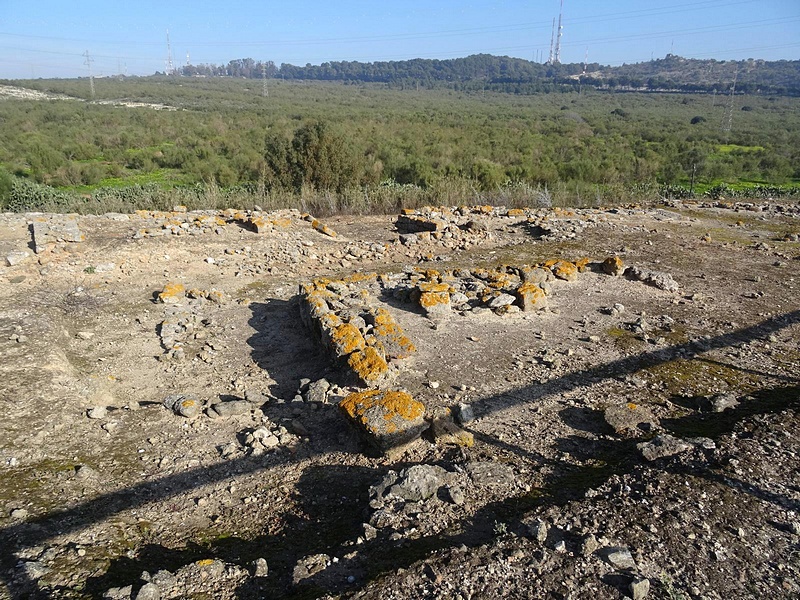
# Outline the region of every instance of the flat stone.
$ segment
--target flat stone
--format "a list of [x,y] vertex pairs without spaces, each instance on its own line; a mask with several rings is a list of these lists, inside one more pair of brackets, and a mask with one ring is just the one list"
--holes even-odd
[[305,400],[308,402],[312,402],[325,403],[327,400],[327,393],[331,386],[327,379],[324,378],[313,382],[308,385],[308,389],[305,393]]
[[636,564],[628,547],[623,546],[621,547],[610,547],[606,549],[606,561],[614,567],[621,570],[636,569]]
[[163,401],[164,406],[172,411],[177,415],[189,418],[193,418],[200,414],[202,403],[197,399],[190,395],[171,395],[166,397]]
[[489,302],[488,306],[493,309],[503,308],[512,304],[516,301],[515,297],[509,294],[503,293],[494,298]]
[[634,436],[647,432],[652,431],[658,421],[648,409],[640,405],[631,402],[623,404],[614,405],[607,408],[604,412],[604,417],[606,421],[618,434]]
[[214,412],[216,416],[225,418],[248,413],[253,408],[251,403],[245,400],[233,400],[231,401],[221,402],[211,406],[210,410]]
[[625,269],[625,276],[631,279],[641,281],[647,284],[666,291],[675,292],[679,291],[680,287],[670,274],[662,272],[652,271],[632,266]]
[[643,578],[636,578],[629,584],[629,589],[631,593],[632,600],[644,600],[648,596],[650,589],[650,583],[649,579]]
[[329,555],[325,554],[316,554],[301,558],[296,564],[293,570],[293,583],[297,584],[325,570],[331,563],[331,559]]
[[86,415],[91,419],[104,419],[107,415],[107,408],[103,406],[97,406],[89,409]]
[[65,242],[81,242],[85,239],[79,228],[75,218],[63,217],[54,217],[48,220],[40,219],[34,220],[32,225],[34,246],[34,252],[38,254],[44,251],[54,248],[57,244]]
[[711,408],[713,412],[720,413],[728,409],[734,409],[739,405],[739,401],[736,395],[732,393],[723,393],[713,396],[710,400]]
[[146,583],[138,592],[135,597],[135,600],[160,600],[161,596],[161,590],[156,584],[152,583]]
[[133,587],[132,585],[127,585],[129,586],[121,587],[109,588],[103,595],[103,600],[130,600],[131,598]]
[[407,501],[415,502],[424,500],[433,496],[443,484],[447,471],[441,467],[434,465],[421,464],[410,467],[400,472],[397,482],[388,489],[388,493]]
[[6,255],[6,260],[7,266],[15,266],[27,261],[30,256],[30,253],[26,251],[13,251]]
[[425,409],[424,404],[414,399],[407,392],[399,391],[368,390],[347,395],[338,406],[371,446],[383,453],[399,449],[418,439],[428,426],[424,419]]
[[663,434],[656,436],[652,441],[636,444],[638,448],[646,460],[651,461],[664,457],[682,453],[692,449],[692,445],[685,442],[668,434]]

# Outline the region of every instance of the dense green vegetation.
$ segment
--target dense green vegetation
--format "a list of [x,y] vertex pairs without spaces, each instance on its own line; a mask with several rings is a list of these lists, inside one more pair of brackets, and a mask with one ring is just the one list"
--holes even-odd
[[[240,78],[153,77],[95,80],[97,99],[148,102],[169,105],[177,111],[76,101],[0,100],[0,202],[11,209],[66,206],[87,211],[176,204],[174,199],[194,206],[218,203],[302,206],[327,210],[393,210],[397,205],[436,202],[459,203],[483,200],[523,204],[539,202],[614,202],[656,198],[659,193],[686,195],[694,177],[695,193],[784,193],[777,186],[795,186],[800,174],[800,99],[791,97],[735,96],[730,133],[723,130],[730,99],[705,95],[611,92],[588,89],[526,95],[444,89],[397,89],[378,84],[346,85],[334,82],[269,81],[269,97],[263,97],[260,82]],[[12,84],[87,99],[89,92],[88,80],[29,80]],[[83,194],[76,208],[73,193]]]
[[517,58],[480,54],[461,58],[443,60],[427,59],[366,63],[354,61],[336,61],[315,65],[297,66],[285,63],[277,67],[272,61],[262,62],[250,58],[233,60],[226,65],[201,64],[183,66],[180,73],[185,76],[263,78],[357,82],[379,82],[398,87],[446,87],[458,90],[485,89],[517,93],[563,90],[585,86],[612,89],[632,89],[656,91],[727,92],[735,78],[740,93],[800,95],[800,61],[765,61],[759,60],[727,61],[688,59],[673,55],[660,59],[614,67],[592,64],[542,64]]

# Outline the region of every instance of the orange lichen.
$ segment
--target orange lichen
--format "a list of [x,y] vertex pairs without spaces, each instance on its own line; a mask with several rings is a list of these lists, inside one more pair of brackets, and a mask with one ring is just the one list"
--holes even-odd
[[367,390],[350,394],[341,401],[339,407],[351,418],[366,424],[364,413],[374,407],[379,406],[385,411],[384,416],[386,421],[398,418],[407,421],[412,421],[424,416],[425,408],[422,403],[413,399],[408,392],[396,391]]
[[547,305],[546,297],[544,292],[538,285],[531,283],[523,283],[516,291],[517,298],[519,306],[525,311],[533,310],[543,308]]
[[312,228],[319,232],[329,236],[330,237],[336,237],[336,232],[316,219],[313,219],[311,223],[312,223]]
[[382,358],[375,348],[368,346],[361,350],[356,351],[349,355],[348,360],[348,364],[353,371],[360,379],[366,383],[376,382],[388,372],[388,365],[383,357]]
[[167,283],[157,297],[161,303],[178,303],[185,295],[185,285],[178,283]]
[[624,264],[621,258],[617,256],[613,256],[605,259],[602,266],[604,272],[610,275],[618,276],[622,274],[625,269]]
[[415,214],[415,209],[406,208],[402,208],[400,212],[401,215],[407,216]]
[[520,209],[509,209],[506,214],[506,216],[511,217],[517,217],[524,216],[525,212],[524,210]]
[[590,262],[591,259],[587,257],[583,257],[575,261],[574,263],[580,273],[583,273]]
[[571,262],[560,260],[550,267],[556,277],[568,281],[573,281],[577,279],[578,271],[577,267]]
[[404,334],[402,329],[387,310],[383,308],[379,308],[376,312],[374,317],[373,336],[370,340],[370,344],[383,352],[384,356],[389,355],[395,358],[406,358],[416,352],[416,348],[409,338]]
[[363,336],[357,327],[350,323],[344,323],[335,328],[331,336],[332,343],[334,344],[337,355],[344,356],[358,350],[363,350],[365,347],[365,341]]
[[429,309],[435,306],[442,305],[450,305],[450,296],[449,292],[445,291],[443,292],[423,292],[420,296],[419,302],[420,306],[426,309]]
[[270,219],[270,222],[273,226],[281,228],[289,228],[292,222],[290,218],[284,217],[278,217],[276,218]]
[[249,224],[254,228],[257,233],[261,233],[271,229],[272,228],[271,223],[262,217],[251,217],[249,220]]
[[451,291],[451,287],[447,284],[434,282],[422,282],[417,285],[420,292],[425,293],[448,293]]

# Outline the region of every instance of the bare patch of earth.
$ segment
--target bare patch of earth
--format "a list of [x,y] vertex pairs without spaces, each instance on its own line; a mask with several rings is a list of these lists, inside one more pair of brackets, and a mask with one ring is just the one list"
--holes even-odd
[[[338,217],[325,221],[339,235],[330,238],[290,211],[272,230],[257,233],[242,220],[196,228],[200,214],[78,216],[83,242],[57,242],[34,254],[32,223],[61,215],[0,215],[0,412],[0,597],[21,598],[252,598],[791,598],[800,595],[800,476],[798,472],[800,379],[799,206],[769,205],[694,205],[536,213],[553,226],[545,236],[523,218],[485,216],[481,236],[402,243],[390,217]],[[470,448],[424,438],[399,458],[371,457],[336,407],[337,395],[355,390],[299,320],[298,286],[314,277],[535,264],[551,258],[600,260],[613,255],[634,266],[670,274],[681,288],[672,292],[590,268],[573,282],[554,280],[546,312],[457,313],[435,324],[414,304],[379,297],[418,348],[390,385],[408,391],[429,409],[468,405],[476,418],[462,425],[476,440]],[[163,406],[168,396],[192,397],[204,411],[189,419]],[[325,403],[309,401],[304,384],[325,378],[333,385]],[[155,300],[169,282],[196,291],[168,305]],[[402,482],[427,486],[430,494],[403,493]],[[240,402],[221,418],[208,407]]]

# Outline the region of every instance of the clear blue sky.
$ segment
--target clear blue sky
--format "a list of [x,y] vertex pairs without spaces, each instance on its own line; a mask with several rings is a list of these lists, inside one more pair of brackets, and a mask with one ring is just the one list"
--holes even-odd
[[[0,78],[71,77],[88,74],[83,53],[89,50],[94,75],[148,75],[166,68],[168,29],[175,66],[185,64],[188,52],[192,63],[223,63],[242,57],[301,65],[339,60],[376,61],[416,58],[454,58],[476,53],[489,53],[544,61],[548,58],[553,18],[558,16],[559,0],[511,1],[435,0],[406,0],[398,3],[369,0],[222,1],[216,2],[174,0],[125,2],[116,0],[0,0]],[[687,57],[725,60],[755,58],[771,60],[800,58],[800,0],[643,0],[616,1],[564,0],[561,62],[582,62],[588,49],[589,61],[612,65],[645,61],[672,53]]]

